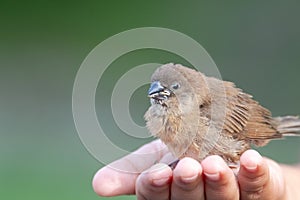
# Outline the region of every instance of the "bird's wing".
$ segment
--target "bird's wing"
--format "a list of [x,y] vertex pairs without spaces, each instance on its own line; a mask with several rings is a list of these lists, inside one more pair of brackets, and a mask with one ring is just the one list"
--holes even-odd
[[232,134],[238,138],[252,140],[257,145],[262,145],[265,143],[259,140],[269,139],[274,138],[280,137],[276,130],[270,111],[260,105],[257,101],[253,100],[251,95],[245,93],[240,89],[235,87],[234,83],[226,82],[227,107],[226,118],[224,124],[224,130]]
[[239,91],[234,91],[235,93],[237,92],[237,94],[233,94],[232,95],[233,91],[229,91],[230,92],[227,96],[227,101],[226,118],[224,124],[224,129],[229,132],[232,133],[238,133],[242,132],[245,128],[250,117],[249,108],[247,100],[252,97],[249,97],[245,95],[245,94]]

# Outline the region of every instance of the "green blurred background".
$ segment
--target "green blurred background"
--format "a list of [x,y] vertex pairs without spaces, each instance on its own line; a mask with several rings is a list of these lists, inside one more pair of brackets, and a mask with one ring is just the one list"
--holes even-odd
[[[73,123],[71,104],[73,82],[80,65],[89,52],[99,43],[109,37],[127,29],[149,26],[170,28],[186,34],[195,39],[206,48],[218,66],[224,80],[233,81],[276,115],[293,114],[300,114],[300,73],[300,28],[299,24],[300,14],[300,1],[287,1],[212,1],[204,3],[200,1],[99,1],[30,1],[1,1],[0,6],[0,113],[0,199],[24,199],[28,200],[43,199],[101,199],[92,191],[91,182],[93,175],[102,165],[89,154],[81,143]],[[136,65],[151,62],[181,62],[181,59],[169,53],[152,50],[141,50],[124,56],[117,60],[107,72],[103,80],[105,90],[110,93],[114,83],[122,73]],[[274,141],[267,147],[259,149],[263,154],[283,163],[295,163],[300,156],[299,138],[290,138],[283,141]],[[113,141],[125,148],[134,149],[146,141],[134,141],[122,135],[110,117],[108,96],[97,93],[97,108],[99,116],[108,116],[105,123]],[[147,87],[141,87],[132,98],[131,114],[137,123],[143,124],[142,115],[149,104],[145,95]],[[119,197],[113,199],[134,199],[134,197]]]

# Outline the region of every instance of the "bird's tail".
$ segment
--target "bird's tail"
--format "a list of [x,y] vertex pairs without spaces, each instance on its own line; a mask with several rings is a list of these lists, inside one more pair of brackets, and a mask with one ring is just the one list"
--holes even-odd
[[279,134],[280,134],[283,136],[300,136],[300,120],[298,116],[284,116],[282,117],[276,117],[274,118],[275,122],[277,125],[277,127],[276,127]]

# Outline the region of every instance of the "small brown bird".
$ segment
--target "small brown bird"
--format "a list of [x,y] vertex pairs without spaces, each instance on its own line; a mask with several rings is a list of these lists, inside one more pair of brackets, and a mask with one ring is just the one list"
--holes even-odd
[[270,139],[280,138],[290,135],[296,135],[300,133],[300,121],[297,116],[272,117],[270,111],[260,105],[249,95],[243,92],[231,82],[224,81],[211,77],[207,77],[202,73],[178,64],[169,63],[160,67],[153,74],[151,79],[152,83],[148,92],[151,102],[151,106],[145,114],[145,118],[147,126],[151,134],[161,139],[178,159],[188,156],[200,161],[209,155],[219,155],[227,162],[229,166],[234,167],[238,165],[241,154],[252,146],[250,145],[262,146],[266,145]]

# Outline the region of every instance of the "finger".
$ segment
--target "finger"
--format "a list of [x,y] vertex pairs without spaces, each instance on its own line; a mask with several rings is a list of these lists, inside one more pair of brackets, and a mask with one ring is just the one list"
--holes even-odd
[[112,196],[128,194],[135,194],[135,186],[136,180],[139,174],[143,171],[147,169],[155,163],[157,163],[167,152],[164,144],[159,140],[157,140],[145,145],[136,151],[104,167],[97,172],[94,177],[92,185],[94,190],[98,195],[103,196]]
[[214,199],[230,200],[239,199],[239,190],[237,182],[235,176],[233,172],[224,161],[221,157],[217,156],[209,156],[201,162],[202,167],[203,169],[203,173],[205,177],[205,188],[206,198],[207,200]]
[[174,200],[181,200],[183,199],[188,200],[203,199],[205,198],[202,177],[202,168],[199,162],[191,158],[182,158],[184,159],[180,160],[173,172],[173,180],[171,188],[171,199]]
[[136,185],[136,196],[138,200],[155,200],[159,199],[161,200],[165,200],[169,199],[170,188],[172,176],[172,171],[171,169],[168,165],[160,163],[155,165],[148,170],[144,172],[137,178]]
[[240,161],[241,167],[240,165],[240,170],[238,174],[238,180],[240,187],[241,198],[246,200],[261,199],[271,200],[278,199],[282,199],[282,195],[284,194],[284,183],[282,174],[281,169],[278,164],[273,161],[262,158],[262,157],[257,151],[253,150],[248,150],[241,156]]

